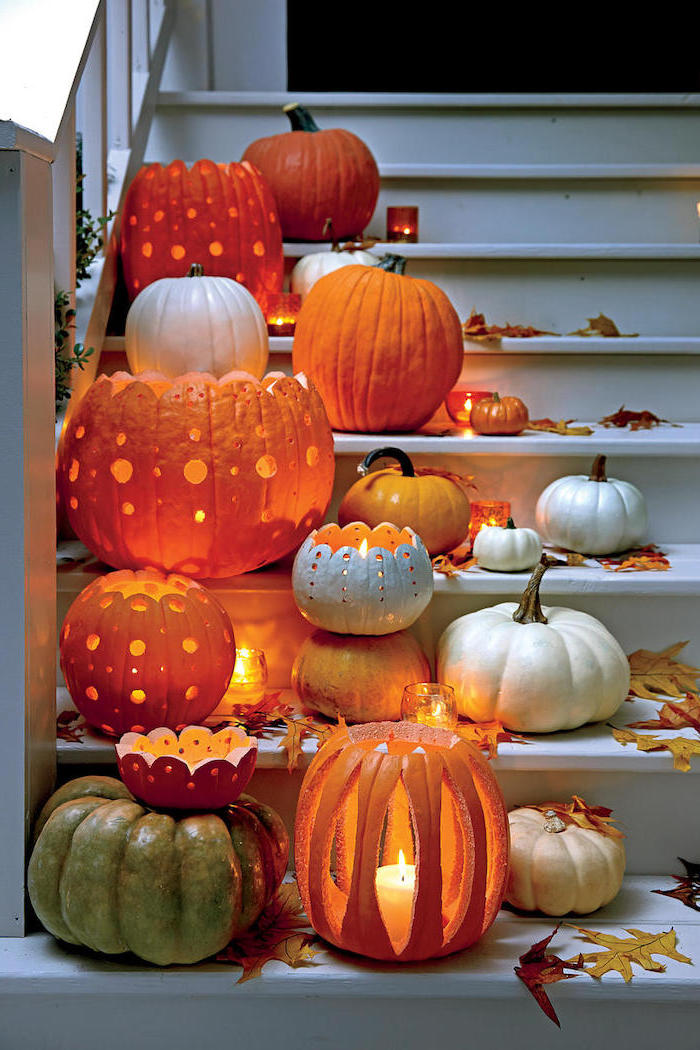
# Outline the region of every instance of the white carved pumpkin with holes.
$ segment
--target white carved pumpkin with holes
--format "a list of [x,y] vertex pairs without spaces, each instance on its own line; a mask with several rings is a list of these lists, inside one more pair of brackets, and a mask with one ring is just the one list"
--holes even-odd
[[606,456],[598,455],[595,460],[589,476],[583,475],[566,476],[555,480],[541,493],[536,506],[536,526],[547,543],[583,554],[608,554],[634,547],[643,540],[647,526],[647,512],[644,496],[636,486],[622,480],[607,477],[605,471]]
[[539,601],[539,584],[548,562],[545,556],[534,571],[520,603],[507,602],[459,617],[446,628],[439,641],[437,655],[438,681],[454,687],[459,714],[479,722],[499,720],[510,730],[539,733],[573,729],[586,723],[609,719],[626,697],[630,680],[629,662],[618,642],[599,620],[586,613],[567,608],[543,607]]
[[378,261],[377,257],[363,250],[333,250],[329,251],[318,252],[302,257],[295,265],[291,273],[290,280],[291,292],[301,295],[303,301],[314,285],[320,278],[345,266],[352,265],[359,265],[376,266]]
[[245,371],[260,379],[266,368],[269,351],[269,340],[262,310],[253,296],[243,285],[228,277],[204,276],[201,266],[192,265],[188,277],[158,279],[141,291],[132,304],[127,315],[125,333],[126,354],[132,373],[154,370],[173,378],[191,371],[207,372],[219,378],[232,371]]
[[325,525],[308,536],[296,554],[292,574],[292,583],[295,600],[304,617],[316,626],[340,634],[385,635],[411,626],[428,604],[433,594],[433,574],[431,562],[422,540],[408,527],[400,529],[386,522],[371,529],[365,523],[353,522],[342,528],[335,523]]
[[542,812],[536,808],[522,807],[508,813],[511,846],[508,883],[505,897],[513,906],[526,911],[540,911],[553,917],[571,913],[588,914],[609,903],[618,893],[622,884],[626,860],[624,844],[620,838],[613,838],[601,832],[563,821],[554,811]]

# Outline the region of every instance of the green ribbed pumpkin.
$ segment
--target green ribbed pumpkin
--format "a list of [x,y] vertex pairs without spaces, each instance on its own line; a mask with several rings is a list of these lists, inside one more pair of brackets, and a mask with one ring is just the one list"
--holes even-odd
[[61,940],[111,955],[128,951],[155,965],[190,964],[214,955],[254,923],[278,889],[286,870],[289,846],[287,831],[275,811],[246,795],[222,811],[184,815],[152,810],[137,803],[121,782],[111,777],[81,777],[66,784],[49,799],[38,820],[35,844],[28,868],[28,892],[36,914],[48,931]]

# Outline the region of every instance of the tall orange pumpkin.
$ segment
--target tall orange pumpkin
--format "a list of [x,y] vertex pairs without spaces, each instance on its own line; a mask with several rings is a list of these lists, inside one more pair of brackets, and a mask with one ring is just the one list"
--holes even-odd
[[297,103],[284,107],[292,126],[291,131],[254,141],[246,148],[243,158],[260,169],[270,184],[278,207],[283,234],[288,239],[315,241],[330,240],[333,236],[326,224],[330,218],[335,239],[362,233],[372,217],[378,197],[380,180],[376,162],[369,148],[355,134],[343,129],[320,130],[307,110]]
[[[509,834],[505,804],[493,772],[478,751],[451,731],[408,722],[378,722],[336,730],[315,756],[302,782],[295,825],[295,858],[298,885],[307,916],[316,933],[341,948],[382,960],[409,961],[444,955],[462,949],[476,941],[493,922],[501,903],[507,879]],[[381,869],[395,865],[400,850],[409,866],[403,887],[393,881],[394,907],[384,911],[381,890]]]
[[323,520],[332,492],[334,463],[332,435],[320,396],[303,376],[293,378],[271,373],[260,382],[247,373],[230,373],[218,380],[208,373],[189,373],[171,380],[157,373],[130,374],[122,372],[98,378],[75,409],[60,440],[57,476],[69,522],[78,537],[104,562],[118,568],[155,567],[196,577],[233,576],[267,564],[295,548]]
[[460,375],[464,352],[461,326],[458,315],[445,294],[432,282],[403,275],[404,259],[388,255],[378,267],[348,266],[320,278],[303,303],[296,325],[293,349],[294,370],[303,370],[319,388],[332,426],[337,430],[376,433],[414,430],[430,418]]
[[208,276],[227,276],[246,286],[257,299],[264,302],[265,295],[281,291],[283,279],[282,237],[275,200],[265,179],[251,163],[218,164],[208,160],[198,160],[189,170],[181,160],[175,160],[166,167],[156,164],[143,166],[132,181],[126,195],[120,229],[120,247],[124,276],[129,298],[133,299],[146,286],[160,278],[185,276],[193,263],[202,264]]

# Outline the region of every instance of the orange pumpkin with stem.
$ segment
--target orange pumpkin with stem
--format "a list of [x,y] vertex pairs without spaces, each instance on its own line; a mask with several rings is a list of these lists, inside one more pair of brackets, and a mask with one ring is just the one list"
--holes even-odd
[[332,435],[321,399],[303,375],[293,378],[271,373],[261,381],[246,373],[232,372],[218,380],[208,373],[190,373],[171,380],[157,373],[121,374],[100,377],[90,388],[73,413],[61,437],[58,459],[58,481],[70,524],[79,538],[103,561],[117,568],[155,567],[196,577],[233,576],[272,562],[295,548],[323,519],[332,493],[334,463]]
[[[295,825],[295,855],[298,886],[309,921],[319,935],[342,949],[388,961],[416,961],[459,951],[476,941],[494,921],[501,903],[507,879],[509,840],[506,807],[494,774],[479,752],[451,731],[410,722],[382,722],[338,729],[316,754],[302,782]],[[401,862],[400,852],[408,866],[403,887],[397,878],[392,885],[401,899],[392,908],[382,888],[388,867]]]
[[303,304],[296,325],[293,349],[294,371],[303,370],[318,387],[334,430],[363,432],[411,431],[428,421],[457,380],[463,362],[463,343],[460,319],[446,295],[432,282],[403,275],[405,260],[398,256],[386,256],[377,267],[348,266],[322,277],[314,285]]
[[508,435],[521,433],[528,424],[529,416],[527,408],[520,398],[508,396],[501,398],[497,392],[489,398],[484,398],[478,401],[471,409],[470,422],[472,429],[481,434],[496,435]]

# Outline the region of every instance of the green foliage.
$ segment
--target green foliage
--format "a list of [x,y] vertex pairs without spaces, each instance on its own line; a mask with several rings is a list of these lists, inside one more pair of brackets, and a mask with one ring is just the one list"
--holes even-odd
[[86,360],[93,354],[94,348],[86,349],[82,343],[75,344],[69,354],[65,353],[70,336],[70,330],[74,325],[75,310],[71,308],[68,293],[59,289],[55,294],[54,305],[55,337],[55,406],[57,415],[64,401],[70,398],[70,388],[69,379],[72,369],[76,367],[84,369]]

